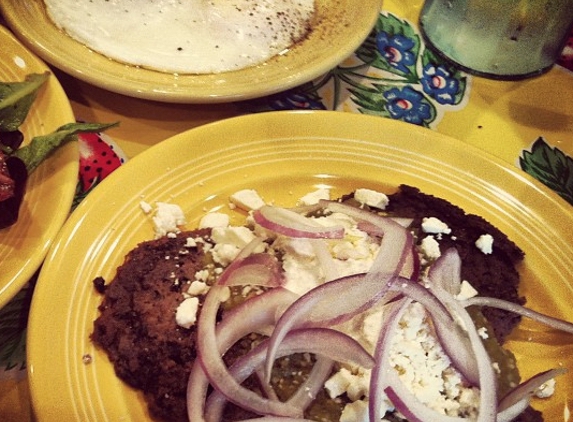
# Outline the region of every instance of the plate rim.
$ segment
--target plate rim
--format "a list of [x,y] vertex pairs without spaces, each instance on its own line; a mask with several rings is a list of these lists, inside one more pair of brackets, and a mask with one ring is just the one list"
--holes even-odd
[[[91,84],[116,93],[142,99],[171,103],[198,104],[212,104],[233,102],[257,98],[278,93],[298,86],[320,76],[337,65],[353,53],[369,34],[380,13],[383,0],[367,0],[372,8],[371,15],[364,14],[364,21],[370,22],[367,26],[357,28],[349,34],[351,41],[339,48],[340,55],[321,58],[319,65],[315,56],[308,62],[314,66],[293,70],[288,67],[288,55],[278,55],[259,66],[246,69],[249,81],[256,80],[252,77],[262,72],[257,83],[251,83],[235,91],[225,86],[225,73],[201,75],[194,80],[205,80],[202,87],[193,83],[194,75],[176,75],[171,83],[159,82],[153,78],[165,78],[169,74],[123,64],[106,58],[102,55],[93,51],[68,37],[40,13],[34,13],[39,10],[45,15],[45,8],[41,0],[32,0],[31,4],[18,6],[21,3],[17,0],[7,0],[0,3],[0,8],[8,24],[23,44],[47,62],[77,78]],[[89,67],[78,68],[76,57],[60,57],[54,50],[56,42],[42,35],[42,25],[47,22],[51,24],[46,29],[53,35],[59,33],[59,40],[74,48],[77,52],[89,54],[100,63],[107,61],[112,70],[101,74]],[[274,86],[264,80],[268,75],[268,64],[278,67],[284,66],[289,73],[277,80]],[[127,78],[121,74],[121,68],[125,71],[138,72],[137,78]],[[35,21],[28,23],[18,12],[18,8],[26,10],[27,17]],[[296,53],[297,47],[291,49]],[[228,72],[229,76],[236,72]]]

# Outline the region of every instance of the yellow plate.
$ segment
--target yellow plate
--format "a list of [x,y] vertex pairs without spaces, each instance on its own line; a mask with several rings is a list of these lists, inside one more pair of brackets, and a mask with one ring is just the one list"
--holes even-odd
[[[473,213],[484,216],[508,234],[528,255],[523,271],[523,290],[533,308],[573,320],[573,269],[570,264],[573,253],[573,214],[570,206],[554,194],[522,173],[499,160],[457,141],[429,130],[383,118],[341,112],[272,112],[235,118],[200,127],[171,138],[137,156],[110,176],[83,201],[66,224],[46,260],[33,298],[27,343],[32,399],[39,421],[83,420],[88,421],[149,420],[140,395],[117,379],[105,354],[93,347],[89,337],[101,298],[94,290],[92,280],[99,275],[110,281],[125,254],[139,242],[154,238],[152,223],[139,207],[140,200],[178,203],[185,210],[189,228],[196,227],[199,217],[209,210],[228,210],[228,195],[241,188],[256,188],[266,200],[286,205],[318,186],[332,186],[334,195],[345,193],[357,187],[386,188],[404,183],[420,187],[425,192],[445,198]],[[523,324],[511,346],[518,350],[525,376],[533,371],[561,365],[573,368],[573,339],[546,331],[532,324]],[[558,380],[558,392],[551,400],[534,403],[548,412],[547,420],[557,420],[567,400],[573,406],[573,372]],[[90,365],[82,362],[85,355],[93,357]]]
[[352,53],[364,40],[373,26],[381,7],[381,0],[365,0],[359,3],[354,0],[316,0],[318,21],[309,37],[285,54],[274,58],[261,65],[227,73],[199,75],[176,75],[126,65],[109,59],[88,49],[58,29],[48,17],[42,0],[7,0],[0,3],[5,19],[26,45],[46,61],[82,80],[112,91],[130,96],[166,102],[185,103],[205,103],[226,102],[258,97],[282,91],[309,81],[327,72]]
[[[71,143],[59,149],[31,174],[28,182],[26,195],[21,207],[19,219],[15,225],[5,229],[0,229],[0,307],[10,300],[31,277],[39,267],[47,252],[49,247],[68,215],[73,198],[78,175],[79,156],[76,144]],[[51,76],[39,94],[22,128],[26,144],[34,136],[50,133],[61,125],[74,121],[74,116],[67,98],[55,76]],[[22,81],[28,73],[40,73],[48,70],[44,63],[22,46],[9,31],[0,25],[0,81]]]

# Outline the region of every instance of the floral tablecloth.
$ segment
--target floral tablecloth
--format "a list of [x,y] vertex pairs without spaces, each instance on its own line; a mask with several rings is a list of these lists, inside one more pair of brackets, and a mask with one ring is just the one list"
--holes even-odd
[[[185,122],[179,117],[187,111],[180,105],[160,104],[128,99],[90,87],[62,74],[62,82],[80,119],[92,119],[101,115],[101,121],[109,121],[109,115],[125,123],[126,132],[121,132],[112,139],[106,136],[88,136],[80,139],[81,163],[75,205],[108,174],[154,142],[134,144],[135,131],[128,129],[141,125],[146,129],[149,122],[155,122],[156,136],[164,136],[166,126],[175,133],[210,121],[235,115],[273,110],[310,109],[325,109],[368,114],[399,120],[436,130],[493,153],[544,183],[573,205],[573,50],[573,33],[557,66],[541,77],[518,82],[502,82],[473,77],[447,65],[426,48],[416,25],[422,0],[387,0],[371,35],[352,56],[323,76],[300,87],[272,96],[225,106],[218,109],[208,106],[208,116],[199,112],[199,107],[189,108],[196,113]],[[29,284],[0,311],[0,420],[31,420],[31,414],[26,376],[25,342],[27,317],[34,284],[32,279]],[[103,149],[108,150],[112,158],[96,177],[88,171],[90,161]],[[134,101],[140,114],[130,109],[130,104],[116,107],[106,106],[104,98],[109,98],[109,104]]]

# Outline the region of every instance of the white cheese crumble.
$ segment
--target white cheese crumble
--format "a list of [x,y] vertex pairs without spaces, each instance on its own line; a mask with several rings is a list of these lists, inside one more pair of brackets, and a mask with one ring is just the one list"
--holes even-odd
[[478,291],[466,280],[463,280],[460,285],[460,290],[456,297],[457,300],[465,300],[474,297],[478,295]]
[[354,195],[354,199],[358,201],[361,205],[366,205],[380,209],[385,209],[389,202],[388,196],[380,192],[369,189],[364,188],[360,188],[355,191]]
[[362,400],[358,400],[345,406],[341,415],[339,422],[369,422],[368,402]]
[[148,214],[152,212],[153,210],[153,209],[152,205],[143,200],[139,202],[140,207],[145,214]]
[[390,360],[398,372],[401,379],[410,391],[423,403],[439,412],[444,412],[449,415],[460,415],[464,414],[477,415],[475,406],[479,401],[479,390],[465,386],[461,375],[453,368],[449,359],[443,350],[438,340],[434,335],[425,310],[421,304],[413,303],[408,309],[400,322],[400,327],[394,335]]
[[492,254],[493,250],[493,244],[494,240],[492,236],[488,234],[483,234],[476,240],[475,244],[477,248],[481,250],[484,254]]
[[[188,294],[194,296],[198,296],[206,294],[209,290],[209,287],[204,281],[194,280],[190,285],[187,291]],[[195,276],[197,277],[197,273]]]
[[164,236],[174,237],[176,233],[180,232],[179,226],[186,225],[186,220],[183,211],[178,205],[164,202],[157,202],[155,212],[152,218],[156,238]]
[[422,252],[427,259],[433,260],[439,258],[441,254],[438,241],[432,236],[430,235],[421,240],[421,248]]
[[244,189],[234,193],[230,197],[230,203],[235,206],[245,211],[249,211],[258,209],[265,205],[265,201],[261,197],[256,190],[252,189]]
[[435,217],[426,217],[422,219],[421,227],[423,231],[430,234],[450,234],[451,230],[447,224]]
[[[479,398],[479,389],[466,386],[461,375],[455,370],[435,335],[423,306],[418,303],[412,303],[403,316],[392,340],[390,359],[391,364],[397,371],[403,383],[421,401],[434,410],[451,416],[476,415]],[[367,399],[369,392],[370,371],[359,368],[350,368],[344,366],[330,378],[325,385],[330,396],[334,398],[347,394],[351,400],[365,401],[361,404],[351,403],[345,407],[344,414],[348,414],[348,421],[352,420],[350,415],[357,415],[357,409],[367,409]],[[362,318],[362,336],[358,339],[367,350],[372,351],[383,321],[383,310],[375,308],[374,312]],[[381,414],[393,411],[394,407],[387,397],[382,395]]]
[[194,325],[197,319],[197,313],[199,306],[199,299],[196,297],[190,297],[183,300],[178,307],[176,311],[176,321],[178,325],[184,328],[189,328]]
[[326,188],[321,188],[309,193],[305,195],[298,200],[298,205],[313,205],[317,204],[321,200],[330,200],[330,190]]
[[230,217],[226,214],[217,212],[211,212],[204,215],[201,219],[199,223],[199,228],[207,228],[224,227],[228,226],[230,221]]
[[546,398],[550,397],[554,394],[556,382],[555,379],[550,379],[545,383],[540,386],[535,392],[535,396],[539,398]]

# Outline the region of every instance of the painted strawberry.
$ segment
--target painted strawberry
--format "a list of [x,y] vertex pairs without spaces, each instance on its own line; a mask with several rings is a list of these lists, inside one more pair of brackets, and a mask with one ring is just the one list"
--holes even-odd
[[122,164],[125,160],[123,153],[115,143],[107,135],[100,133],[83,133],[78,136],[80,157],[79,182],[80,184],[79,189],[83,192],[87,192]]

